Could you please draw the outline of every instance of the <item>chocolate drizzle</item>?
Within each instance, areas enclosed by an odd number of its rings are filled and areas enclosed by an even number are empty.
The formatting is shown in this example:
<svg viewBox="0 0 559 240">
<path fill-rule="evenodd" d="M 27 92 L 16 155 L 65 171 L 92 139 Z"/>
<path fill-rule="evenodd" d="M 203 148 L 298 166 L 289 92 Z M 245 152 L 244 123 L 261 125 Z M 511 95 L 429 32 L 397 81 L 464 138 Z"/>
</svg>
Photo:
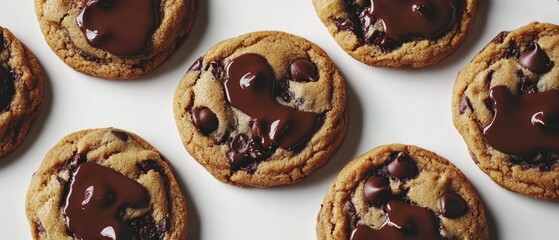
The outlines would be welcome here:
<svg viewBox="0 0 559 240">
<path fill-rule="evenodd" d="M 158 24 L 159 18 L 159 0 L 83 0 L 82 8 L 76 18 L 77 24 L 84 34 L 88 43 L 93 47 L 98 47 L 118 56 L 127 57 L 136 57 L 144 55 L 150 46 L 151 38 Z"/>
<path fill-rule="evenodd" d="M 243 161 L 242 167 L 249 158 L 253 161 L 265 158 L 278 147 L 289 150 L 294 150 L 308 142 L 317 130 L 321 122 L 321 114 L 301 111 L 278 103 L 275 97 L 278 84 L 272 68 L 264 57 L 256 54 L 244 54 L 234 59 L 226 67 L 226 77 L 223 83 L 227 100 L 232 106 L 246 114 L 251 118 L 250 125 L 252 137 L 238 135 L 229 145 L 233 151 L 228 155 L 232 166 Z"/>
</svg>

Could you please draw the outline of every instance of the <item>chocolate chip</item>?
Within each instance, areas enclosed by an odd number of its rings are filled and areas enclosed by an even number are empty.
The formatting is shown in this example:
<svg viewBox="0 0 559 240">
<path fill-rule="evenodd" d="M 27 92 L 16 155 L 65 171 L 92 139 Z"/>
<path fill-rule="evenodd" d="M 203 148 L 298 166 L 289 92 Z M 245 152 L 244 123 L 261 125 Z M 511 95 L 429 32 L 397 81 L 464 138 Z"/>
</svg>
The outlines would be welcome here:
<svg viewBox="0 0 559 240">
<path fill-rule="evenodd" d="M 294 95 L 289 89 L 290 86 L 289 81 L 285 80 L 281 81 L 278 81 L 276 86 L 274 89 L 276 97 L 277 96 L 284 100 L 286 102 L 291 102 L 294 96 Z"/>
<path fill-rule="evenodd" d="M 13 97 L 15 94 L 15 86 L 14 82 L 16 78 L 15 79 L 14 73 L 3 68 L 1 64 L 0 65 L 0 112 L 5 111 L 10 108 Z"/>
<path fill-rule="evenodd" d="M 459 108 L 459 113 L 462 114 L 468 109 L 472 110 L 473 109 L 471 103 L 469 99 L 466 95 L 465 92 L 460 99 Z"/>
<path fill-rule="evenodd" d="M 519 61 L 521 65 L 532 71 L 536 73 L 542 74 L 548 72 L 554 66 L 554 62 L 550 60 L 545 51 L 541 48 L 539 44 L 533 43 L 531 47 L 530 47 L 523 53 L 519 57 Z"/>
<path fill-rule="evenodd" d="M 485 106 L 487 110 L 489 110 L 492 115 L 495 115 L 495 109 L 493 101 L 489 98 L 487 98 L 483 101 Z"/>
<path fill-rule="evenodd" d="M 130 220 L 127 222 L 131 229 L 131 232 L 134 233 L 134 239 L 143 240 L 159 240 L 164 238 L 165 232 L 160 230 L 150 213 L 141 216 Z"/>
<path fill-rule="evenodd" d="M 38 231 L 40 235 L 44 235 L 46 234 L 46 230 L 45 229 L 40 221 L 38 221 L 37 223 L 36 221 L 36 225 L 37 233 Z"/>
<path fill-rule="evenodd" d="M 203 60 L 203 56 L 199 58 L 190 66 L 191 67 L 187 70 L 190 72 L 191 71 L 197 71 L 201 70 Z"/>
<path fill-rule="evenodd" d="M 211 61 L 208 66 L 208 67 L 206 68 L 211 68 L 211 72 L 215 79 L 218 80 L 222 80 L 224 76 L 224 72 L 223 65 L 222 61 Z M 207 71 L 209 69 L 206 69 L 206 70 Z"/>
<path fill-rule="evenodd" d="M 438 205 L 439 210 L 444 217 L 454 219 L 459 217 L 463 215 L 467 212 L 468 208 L 467 204 L 461 196 L 456 193 L 452 192 L 446 192 L 439 198 Z"/>
<path fill-rule="evenodd" d="M 502 55 L 501 58 L 509 58 L 513 57 L 517 58 L 520 54 L 520 50 L 517 45 L 516 42 L 511 40 Z"/>
<path fill-rule="evenodd" d="M 370 206 L 374 206 L 379 207 L 387 202 L 394 197 L 393 196 L 390 186 L 390 183 L 388 179 L 374 176 L 368 178 L 364 185 L 363 191 L 366 199 Z"/>
<path fill-rule="evenodd" d="M 505 31 L 503 31 L 501 32 L 494 37 L 491 42 L 495 44 L 499 44 L 503 43 L 503 42 L 506 37 L 511 32 Z"/>
<path fill-rule="evenodd" d="M 300 58 L 293 61 L 290 66 L 290 78 L 293 80 L 297 82 L 306 82 L 317 81 L 318 79 L 318 72 L 317 68 L 314 63 L 313 63 L 307 59 L 303 58 Z"/>
<path fill-rule="evenodd" d="M 349 31 L 354 32 L 354 26 L 350 19 L 338 19 L 332 18 L 332 19 L 335 23 L 339 31 Z"/>
<path fill-rule="evenodd" d="M 117 130 L 113 129 L 112 131 L 111 129 L 111 133 L 121 140 L 125 142 L 127 141 L 129 137 L 128 133 L 124 132 L 125 131 Z"/>
<path fill-rule="evenodd" d="M 520 94 L 526 94 L 537 93 L 538 91 L 537 85 L 538 81 L 536 80 L 531 80 L 526 76 L 522 70 L 517 70 L 516 74 L 521 81 L 521 83 L 519 87 L 519 90 Z"/>
<path fill-rule="evenodd" d="M 164 171 L 162 167 L 157 161 L 153 160 L 149 159 L 151 160 L 147 160 L 141 161 L 136 163 L 136 167 L 145 174 L 152 170 L 157 172 L 161 175 L 165 174 L 164 173 Z"/>
<path fill-rule="evenodd" d="M 392 154 L 393 161 L 387 165 L 387 169 L 388 173 L 392 176 L 401 179 L 405 179 L 410 178 L 416 175 L 418 171 L 417 167 L 414 161 L 407 153 L 403 152 L 398 152 Z"/>
<path fill-rule="evenodd" d="M 232 139 L 229 145 L 231 151 L 227 154 L 229 162 L 233 171 L 250 169 L 250 165 L 255 163 L 259 163 L 260 161 L 269 157 L 273 151 L 263 148 L 259 141 L 253 138 L 249 138 L 243 134 L 239 134 Z"/>
<path fill-rule="evenodd" d="M 193 122 L 200 132 L 206 136 L 212 133 L 218 129 L 219 125 L 219 121 L 216 114 L 208 108 L 206 107 L 198 107 L 191 110 L 191 118 Z"/>
</svg>

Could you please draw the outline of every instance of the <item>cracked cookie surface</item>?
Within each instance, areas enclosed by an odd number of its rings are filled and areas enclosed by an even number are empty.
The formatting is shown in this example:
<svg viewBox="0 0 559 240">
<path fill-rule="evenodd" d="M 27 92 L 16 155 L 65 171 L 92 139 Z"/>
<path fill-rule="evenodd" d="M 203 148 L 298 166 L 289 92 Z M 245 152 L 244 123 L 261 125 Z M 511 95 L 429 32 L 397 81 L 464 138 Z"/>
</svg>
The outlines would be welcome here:
<svg viewBox="0 0 559 240">
<path fill-rule="evenodd" d="M 210 49 L 194 63 L 178 85 L 174 99 L 174 111 L 176 123 L 184 145 L 193 158 L 203 166 L 216 178 L 225 183 L 246 187 L 266 187 L 294 183 L 326 163 L 339 147 L 345 138 L 348 121 L 345 84 L 343 78 L 325 52 L 314 44 L 302 38 L 282 32 L 265 31 L 251 33 L 219 43 Z"/>
<path fill-rule="evenodd" d="M 120 0 L 113 1 L 73 0 L 69 1 L 53 0 L 35 0 L 35 11 L 45 39 L 53 51 L 68 65 L 74 69 L 85 74 L 110 79 L 125 79 L 136 78 L 152 71 L 169 58 L 186 39 L 193 25 L 196 15 L 195 0 L 144 0 L 140 1 Z M 144 26 L 144 31 L 138 30 Z"/>
<path fill-rule="evenodd" d="M 345 166 L 330 187 L 324 198 L 318 217 L 317 230 L 317 239 L 348 240 L 389 239 L 489 239 L 488 230 L 483 206 L 474 190 L 462 172 L 447 160 L 432 152 L 411 145 L 391 144 L 376 148 L 353 160 Z"/>
<path fill-rule="evenodd" d="M 27 195 L 26 204 L 26 211 L 33 239 L 93 239 L 102 235 L 114 239 L 185 239 L 187 222 L 185 199 L 169 164 L 156 149 L 135 134 L 114 128 L 84 130 L 70 134 L 64 138 L 48 152 L 38 170 L 33 176 Z"/>
<path fill-rule="evenodd" d="M 44 74 L 36 58 L 26 46 L 18 40 L 15 37 L 8 29 L 0 27 L 0 158 L 14 151 L 23 141 L 27 135 L 34 121 L 38 117 L 42 100 Z"/>
<path fill-rule="evenodd" d="M 419 68 L 437 63 L 454 52 L 466 38 L 473 24 L 477 11 L 478 0 L 440 0 L 416 1 L 400 0 L 396 1 L 388 0 L 312 0 L 319 18 L 344 51 L 360 62 L 377 67 L 388 67 L 401 69 L 412 68 Z"/>
<path fill-rule="evenodd" d="M 559 103 L 559 61 L 559 25 L 534 22 L 511 32 L 501 32 L 460 72 L 456 80 L 453 92 L 452 109 L 454 124 L 464 139 L 475 163 L 498 184 L 507 189 L 526 195 L 543 199 L 559 199 L 559 149 L 555 145 L 559 136 L 556 126 Z"/>
</svg>

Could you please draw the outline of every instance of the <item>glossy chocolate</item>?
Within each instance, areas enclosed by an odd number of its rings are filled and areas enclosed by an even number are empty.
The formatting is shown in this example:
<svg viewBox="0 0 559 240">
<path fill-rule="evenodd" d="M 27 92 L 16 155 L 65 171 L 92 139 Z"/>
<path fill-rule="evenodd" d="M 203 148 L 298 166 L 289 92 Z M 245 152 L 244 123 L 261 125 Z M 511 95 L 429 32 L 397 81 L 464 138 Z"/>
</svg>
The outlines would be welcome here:
<svg viewBox="0 0 559 240">
<path fill-rule="evenodd" d="M 559 152 L 559 90 L 550 90 L 543 92 L 516 96 L 512 94 L 506 86 L 495 86 L 490 91 L 490 98 L 492 99 L 495 112 L 493 120 L 484 130 L 484 137 L 492 147 L 504 153 L 525 156 L 548 151 Z"/>
<path fill-rule="evenodd" d="M 74 234 L 81 239 L 132 239 L 137 233 L 132 232 L 131 226 L 125 222 L 121 215 L 126 208 L 138 208 L 147 207 L 149 200 L 148 192 L 143 186 L 118 172 L 109 168 L 90 162 L 80 164 L 75 170 L 70 183 L 71 185 L 67 196 L 63 210 L 68 231 Z"/>
<path fill-rule="evenodd" d="M 438 203 L 439 212 L 440 211 L 444 217 L 453 219 L 458 218 L 465 214 L 468 209 L 467 204 L 461 196 L 454 192 L 446 192 L 440 196 Z"/>
<path fill-rule="evenodd" d="M 0 112 L 7 110 L 10 107 L 12 99 L 15 94 L 15 87 L 14 83 L 15 79 L 12 73 L 3 68 L 2 64 L 0 64 Z"/>
<path fill-rule="evenodd" d="M 428 209 L 408 204 L 401 201 L 392 200 L 387 203 L 387 212 L 388 218 L 387 220 L 380 229 L 372 229 L 364 225 L 359 225 L 353 230 L 350 240 L 368 240 L 379 239 L 402 240 L 443 240 L 447 239 L 440 235 L 438 222 L 434 213 Z"/>
<path fill-rule="evenodd" d="M 371 12 L 374 17 L 382 20 L 385 33 L 389 37 L 397 41 L 406 41 L 415 38 L 427 38 L 432 39 L 438 37 L 449 30 L 455 22 L 457 17 L 457 8 L 455 4 L 455 0 L 371 0 Z"/>
<path fill-rule="evenodd" d="M 203 107 L 198 107 L 193 109 L 192 108 L 191 117 L 193 122 L 200 132 L 204 134 L 204 135 L 208 135 L 216 131 L 219 126 L 219 121 L 215 113 L 210 110 L 209 108 Z"/>
<path fill-rule="evenodd" d="M 188 70 L 189 71 L 196 71 L 201 70 L 202 65 L 203 61 L 203 57 L 201 57 L 197 59 L 191 66 Z"/>
<path fill-rule="evenodd" d="M 369 206 L 373 206 L 378 207 L 384 204 L 393 197 L 392 193 L 388 179 L 374 176 L 368 178 L 364 185 L 363 191 L 366 199 L 369 205 Z"/>
<path fill-rule="evenodd" d="M 159 18 L 159 9 L 158 11 L 159 0 L 83 0 L 82 9 L 79 13 L 76 19 L 78 25 L 84 34 L 89 44 L 94 47 L 103 49 L 115 55 L 125 57 L 136 57 L 141 56 L 146 53 L 150 45 L 152 36 L 157 26 Z"/>
<path fill-rule="evenodd" d="M 554 64 L 540 46 L 539 44 L 535 43 L 523 53 L 519 57 L 519 61 L 521 65 L 536 73 L 542 74 L 550 71 Z"/>
<path fill-rule="evenodd" d="M 405 152 L 399 152 L 397 153 L 393 153 L 393 162 L 389 163 L 387 167 L 388 173 L 392 176 L 400 179 L 404 179 L 409 178 L 415 176 L 418 172 L 418 170 L 414 160 Z"/>
<path fill-rule="evenodd" d="M 256 54 L 244 54 L 234 59 L 227 65 L 226 78 L 224 82 L 225 92 L 229 103 L 234 107 L 246 114 L 251 118 L 251 126 L 252 135 L 260 139 L 262 147 L 269 149 L 275 147 L 291 150 L 307 142 L 314 134 L 318 128 L 320 123 L 320 114 L 309 112 L 304 112 L 278 103 L 275 97 L 274 90 L 277 86 L 277 82 L 272 68 L 264 57 Z"/>
<path fill-rule="evenodd" d="M 293 80 L 297 82 L 306 82 L 317 81 L 319 76 L 318 75 L 318 70 L 314 63 L 313 63 L 307 59 L 303 58 L 300 58 L 293 61 L 290 66 L 290 74 L 291 80 Z"/>
</svg>

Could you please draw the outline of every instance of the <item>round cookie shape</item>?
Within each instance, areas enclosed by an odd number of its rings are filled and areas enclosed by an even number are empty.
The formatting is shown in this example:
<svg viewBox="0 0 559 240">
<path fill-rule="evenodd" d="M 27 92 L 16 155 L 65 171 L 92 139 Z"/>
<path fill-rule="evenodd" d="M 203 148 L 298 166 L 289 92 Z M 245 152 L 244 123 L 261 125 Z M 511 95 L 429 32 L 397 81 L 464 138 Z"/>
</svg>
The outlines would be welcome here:
<svg viewBox="0 0 559 240">
<path fill-rule="evenodd" d="M 327 55 L 322 49 L 305 39 L 284 32 L 265 31 L 250 33 L 221 42 L 209 49 L 206 54 L 196 61 L 184 76 L 176 90 L 174 100 L 174 111 L 176 123 L 184 145 L 189 154 L 221 182 L 243 187 L 267 187 L 294 183 L 326 163 L 337 150 L 343 141 L 347 132 L 348 114 L 346 107 L 346 93 L 344 79 Z"/>
<path fill-rule="evenodd" d="M 73 0 L 69 1 L 49 0 L 35 0 L 35 9 L 41 29 L 47 42 L 54 52 L 68 65 L 77 71 L 93 76 L 110 79 L 129 79 L 139 77 L 152 71 L 169 58 L 186 39 L 194 23 L 196 12 L 195 0 Z"/>
<path fill-rule="evenodd" d="M 12 34 L 8 29 L 0 27 L 0 137 L 0 158 L 5 156 L 14 151 L 23 141 L 27 135 L 33 123 L 39 115 L 42 98 L 44 74 L 36 58 L 31 51 Z"/>
<path fill-rule="evenodd" d="M 114 128 L 103 128 L 78 131 L 65 137 L 48 152 L 38 170 L 33 176 L 27 195 L 26 204 L 26 211 L 33 239 L 94 239 L 104 236 L 108 239 L 185 239 L 186 235 L 187 220 L 185 199 L 167 160 L 147 142 L 133 133 Z"/>
<path fill-rule="evenodd" d="M 358 240 L 383 239 L 405 240 L 424 239 L 441 239 L 479 240 L 490 239 L 483 205 L 464 174 L 449 161 L 430 151 L 412 145 L 392 144 L 378 147 L 353 160 L 345 166 L 330 187 L 324 198 L 318 217 L 317 230 L 317 240 L 337 239 Z M 406 174 L 394 175 L 395 172 Z"/>
<path fill-rule="evenodd" d="M 378 67 L 387 67 L 400 69 L 419 68 L 437 63 L 454 52 L 466 38 L 473 24 L 477 11 L 478 0 L 312 0 L 318 16 L 343 50 L 357 60 L 371 66 Z"/>
<path fill-rule="evenodd" d="M 536 198 L 554 200 L 559 199 L 559 185 L 556 180 L 559 176 L 559 127 L 558 123 L 559 115 L 559 48 L 556 43 L 559 39 L 559 26 L 551 24 L 534 22 L 514 31 L 500 33 L 459 73 L 454 86 L 452 102 L 453 121 L 455 126 L 464 139 L 475 163 L 497 183 L 506 189 Z"/>
</svg>

